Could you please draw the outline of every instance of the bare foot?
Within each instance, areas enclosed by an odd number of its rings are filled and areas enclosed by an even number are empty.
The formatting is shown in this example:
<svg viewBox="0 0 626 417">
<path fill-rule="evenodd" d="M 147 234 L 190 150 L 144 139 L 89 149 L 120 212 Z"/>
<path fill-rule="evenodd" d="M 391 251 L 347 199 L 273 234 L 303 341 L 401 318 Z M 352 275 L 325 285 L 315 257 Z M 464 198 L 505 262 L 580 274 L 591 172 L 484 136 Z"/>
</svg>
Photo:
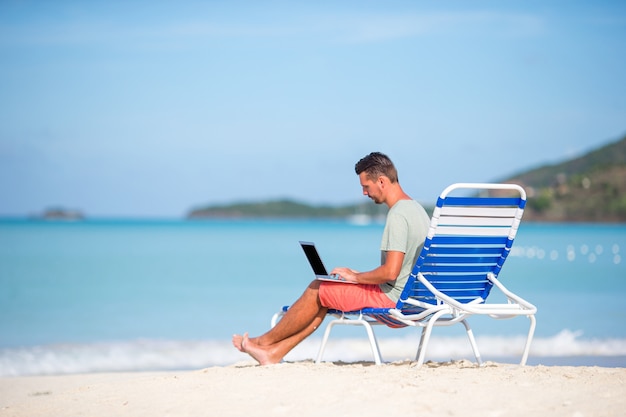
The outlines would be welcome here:
<svg viewBox="0 0 626 417">
<path fill-rule="evenodd" d="M 270 349 L 266 349 L 256 344 L 256 343 L 249 339 L 248 333 L 244 333 L 244 334 L 241 340 L 241 351 L 248 354 L 257 361 L 261 365 L 278 364 L 282 359 L 282 357 L 276 358 L 272 353 Z M 233 337 L 233 339 L 233 345 L 235 342 Z"/>
<path fill-rule="evenodd" d="M 235 334 L 234 334 L 232 338 L 232 343 L 235 348 L 242 352 L 244 352 L 242 344 L 243 340 L 243 336 Z"/>
</svg>

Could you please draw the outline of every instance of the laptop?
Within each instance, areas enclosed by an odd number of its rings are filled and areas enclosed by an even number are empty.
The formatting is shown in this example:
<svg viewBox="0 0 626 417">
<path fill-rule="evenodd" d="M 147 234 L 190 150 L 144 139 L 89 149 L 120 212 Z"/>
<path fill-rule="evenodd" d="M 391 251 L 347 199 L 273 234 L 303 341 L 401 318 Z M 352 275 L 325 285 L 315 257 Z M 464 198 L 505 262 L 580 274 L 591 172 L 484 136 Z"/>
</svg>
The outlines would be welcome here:
<svg viewBox="0 0 626 417">
<path fill-rule="evenodd" d="M 314 242 L 309 242 L 299 241 L 300 244 L 311 266 L 315 275 L 316 279 L 326 281 L 338 282 L 345 283 L 353 283 L 355 282 L 347 281 L 338 275 L 330 275 L 327 271 L 315 246 Z"/>
</svg>

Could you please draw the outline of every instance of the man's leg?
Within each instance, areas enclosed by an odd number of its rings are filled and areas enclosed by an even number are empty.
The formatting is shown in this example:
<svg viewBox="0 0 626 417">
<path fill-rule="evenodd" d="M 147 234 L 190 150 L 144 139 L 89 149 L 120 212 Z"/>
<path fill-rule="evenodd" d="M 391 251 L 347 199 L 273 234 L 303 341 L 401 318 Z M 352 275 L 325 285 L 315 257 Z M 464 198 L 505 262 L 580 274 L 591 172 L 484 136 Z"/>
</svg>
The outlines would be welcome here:
<svg viewBox="0 0 626 417">
<path fill-rule="evenodd" d="M 275 327 L 259 337 L 253 338 L 248 338 L 247 334 L 233 336 L 233 345 L 241 351 L 249 354 L 262 364 L 278 363 L 293 348 L 317 329 L 325 317 L 327 310 L 319 301 L 319 289 L 320 281 L 314 280 L 307 288 L 302 295 L 289 309 Z"/>
<path fill-rule="evenodd" d="M 309 325 L 299 332 L 291 336 L 281 340 L 271 345 L 262 346 L 257 344 L 253 340 L 249 339 L 247 333 L 244 334 L 241 341 L 242 351 L 250 355 L 262 365 L 275 364 L 280 362 L 284 357 L 288 353 L 296 346 L 317 329 L 327 313 L 325 308 L 312 321 Z"/>
</svg>

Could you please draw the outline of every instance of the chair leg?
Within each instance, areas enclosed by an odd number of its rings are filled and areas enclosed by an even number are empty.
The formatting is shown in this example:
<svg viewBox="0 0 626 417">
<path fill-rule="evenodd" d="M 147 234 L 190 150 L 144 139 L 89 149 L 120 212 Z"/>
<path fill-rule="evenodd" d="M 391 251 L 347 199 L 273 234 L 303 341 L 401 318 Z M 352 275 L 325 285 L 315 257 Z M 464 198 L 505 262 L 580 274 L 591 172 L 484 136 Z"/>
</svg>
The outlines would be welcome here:
<svg viewBox="0 0 626 417">
<path fill-rule="evenodd" d="M 276 313 L 272 316 L 271 323 L 271 328 L 274 328 L 279 320 L 285 313 L 282 311 Z"/>
<path fill-rule="evenodd" d="M 422 326 L 421 337 L 420 335 L 420 340 L 416 354 L 415 359 L 415 361 L 419 361 L 423 347 L 424 347 L 424 341 L 426 337 L 427 326 L 423 327 Z"/>
<path fill-rule="evenodd" d="M 334 325 L 336 321 L 337 320 L 332 320 L 326 327 L 320 347 L 318 353 L 315 363 L 319 364 L 321 362 L 324 351 L 330 334 L 331 330 Z"/>
<path fill-rule="evenodd" d="M 345 325 L 360 325 L 365 327 L 376 366 L 382 364 L 382 359 L 374 332 L 370 323 L 363 319 L 346 319 L 340 318 L 330 321 L 326 328 L 315 363 L 320 363 L 322 359 L 329 336 L 332 329 L 336 324 Z"/>
<path fill-rule="evenodd" d="M 522 366 L 526 365 L 527 360 L 529 353 L 530 346 L 533 338 L 536 325 L 536 319 L 534 315 L 529 315 L 528 317 L 530 321 L 530 326 L 522 357 L 520 364 Z"/>
<path fill-rule="evenodd" d="M 479 366 L 483 366 L 483 364 L 480 353 L 478 349 L 477 344 L 474 337 L 473 332 L 470 327 L 468 322 L 466 320 L 462 320 L 462 324 L 464 325 L 467 334 L 474 354 L 476 359 Z"/>
<path fill-rule="evenodd" d="M 426 325 L 423 329 L 416 357 L 417 367 L 421 367 L 424 361 L 426 350 L 427 345 L 434 325 L 439 318 L 443 315 L 449 312 L 446 310 L 442 310 L 433 314 Z"/>
<path fill-rule="evenodd" d="M 376 365 L 382 365 L 382 359 L 377 341 L 372 326 L 366 320 L 362 320 L 363 324 L 366 329 L 370 343 L 370 345 L 374 358 Z"/>
<path fill-rule="evenodd" d="M 431 332 L 432 332 L 433 322 L 429 321 L 429 323 L 423 328 L 419 346 L 416 358 L 417 363 L 417 367 L 422 367 L 425 357 L 426 349 L 427 344 L 428 344 Z"/>
</svg>

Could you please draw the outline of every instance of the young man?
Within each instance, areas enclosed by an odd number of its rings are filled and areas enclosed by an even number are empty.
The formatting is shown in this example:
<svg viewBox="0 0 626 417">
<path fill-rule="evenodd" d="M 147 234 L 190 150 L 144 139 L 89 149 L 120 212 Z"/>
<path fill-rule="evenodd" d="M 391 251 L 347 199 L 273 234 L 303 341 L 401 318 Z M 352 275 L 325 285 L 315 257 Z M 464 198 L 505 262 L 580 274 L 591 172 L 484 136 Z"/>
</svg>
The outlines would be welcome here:
<svg viewBox="0 0 626 417">
<path fill-rule="evenodd" d="M 377 204 L 386 204 L 389 208 L 381 244 L 381 265 L 371 271 L 360 272 L 344 267 L 334 268 L 330 274 L 338 274 L 345 280 L 357 283 L 351 284 L 314 280 L 309 285 L 302 295 L 289 309 L 275 327 L 261 336 L 250 338 L 247 333 L 233 336 L 232 342 L 237 349 L 250 355 L 262 365 L 279 363 L 287 353 L 303 340 L 315 331 L 324 319 L 329 308 L 347 311 L 353 311 L 368 307 L 394 307 L 400 295 L 425 240 L 430 220 L 422 206 L 407 195 L 400 186 L 396 169 L 390 159 L 382 153 L 374 152 L 359 160 L 355 167 L 364 194 L 370 198 Z"/>
</svg>

